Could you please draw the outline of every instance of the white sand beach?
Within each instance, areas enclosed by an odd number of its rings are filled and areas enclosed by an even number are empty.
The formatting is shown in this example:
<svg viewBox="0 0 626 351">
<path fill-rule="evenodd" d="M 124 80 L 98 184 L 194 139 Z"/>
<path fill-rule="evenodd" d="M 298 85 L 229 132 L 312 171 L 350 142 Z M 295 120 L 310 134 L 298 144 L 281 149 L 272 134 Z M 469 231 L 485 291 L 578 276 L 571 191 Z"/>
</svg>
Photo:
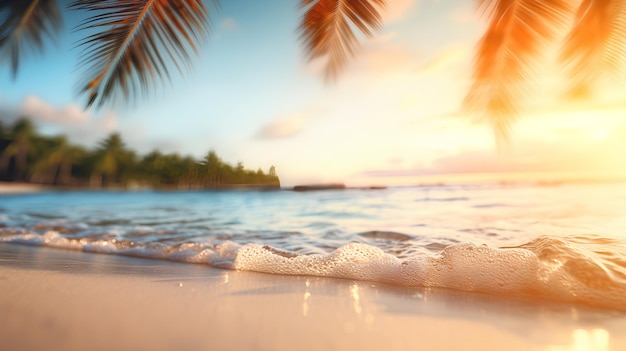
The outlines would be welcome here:
<svg viewBox="0 0 626 351">
<path fill-rule="evenodd" d="M 181 349 L 192 350 L 402 350 L 414 349 L 437 350 L 626 350 L 626 314 L 618 312 L 590 309 L 586 307 L 443 290 L 398 287 L 354 281 L 308 277 L 281 276 L 215 269 L 205 266 L 15 245 L 1 244 L 0 250 L 0 339 L 4 350 L 136 350 L 140 349 L 161 350 Z"/>
<path fill-rule="evenodd" d="M 11 194 L 30 193 L 42 191 L 46 188 L 42 186 L 37 184 L 24 183 L 6 182 L 0 181 L 0 194 Z"/>
</svg>

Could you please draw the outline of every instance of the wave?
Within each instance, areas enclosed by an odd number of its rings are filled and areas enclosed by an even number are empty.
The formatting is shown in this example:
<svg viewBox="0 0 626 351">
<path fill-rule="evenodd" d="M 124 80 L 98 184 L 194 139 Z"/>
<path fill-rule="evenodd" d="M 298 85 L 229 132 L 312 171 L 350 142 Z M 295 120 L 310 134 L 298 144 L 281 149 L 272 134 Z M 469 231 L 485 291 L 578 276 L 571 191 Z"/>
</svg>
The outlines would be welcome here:
<svg viewBox="0 0 626 351">
<path fill-rule="evenodd" d="M 600 237 L 576 237 L 569 239 L 542 237 L 516 247 L 496 248 L 468 243 L 451 244 L 435 255 L 422 253 L 406 258 L 399 258 L 367 243 L 348 243 L 327 254 L 299 254 L 256 243 L 240 244 L 229 241 L 218 244 L 190 242 L 171 244 L 157 242 L 141 243 L 113 238 L 68 238 L 55 231 L 48 231 L 43 234 L 27 233 L 16 233 L 0 236 L 0 242 L 34 245 L 101 253 L 202 264 L 220 268 L 289 275 L 304 275 L 359 280 L 414 287 L 435 287 L 513 296 L 528 296 L 626 311 L 626 256 L 622 250 L 606 251 L 607 247 L 626 247 L 623 243 Z M 368 232 L 361 235 L 393 239 L 405 239 L 399 233 L 381 232 Z"/>
</svg>

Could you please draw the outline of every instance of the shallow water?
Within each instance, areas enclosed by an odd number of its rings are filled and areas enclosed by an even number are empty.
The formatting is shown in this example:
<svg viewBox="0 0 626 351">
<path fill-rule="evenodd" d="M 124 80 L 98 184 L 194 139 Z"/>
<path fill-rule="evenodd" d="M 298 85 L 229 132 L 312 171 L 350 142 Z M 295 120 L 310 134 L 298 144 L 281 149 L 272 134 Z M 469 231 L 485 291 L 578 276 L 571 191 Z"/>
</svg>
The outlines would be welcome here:
<svg viewBox="0 0 626 351">
<path fill-rule="evenodd" d="M 51 246 L 61 248 L 207 264 L 218 267 L 281 274 L 325 276 L 382 282 L 410 286 L 433 286 L 499 294 L 535 296 L 626 310 L 626 184 L 569 184 L 548 186 L 520 185 L 458 185 L 390 188 L 382 190 L 351 189 L 339 191 L 300 192 L 282 191 L 112 192 L 56 192 L 0 196 L 0 242 Z"/>
</svg>

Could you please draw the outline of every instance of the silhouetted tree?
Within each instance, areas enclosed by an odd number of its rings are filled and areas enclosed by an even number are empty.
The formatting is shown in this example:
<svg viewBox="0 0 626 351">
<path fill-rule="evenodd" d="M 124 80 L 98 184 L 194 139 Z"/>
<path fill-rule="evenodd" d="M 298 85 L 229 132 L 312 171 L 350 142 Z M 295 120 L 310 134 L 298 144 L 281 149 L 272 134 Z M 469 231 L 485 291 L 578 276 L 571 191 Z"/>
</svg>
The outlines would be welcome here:
<svg viewBox="0 0 626 351">
<path fill-rule="evenodd" d="M 10 132 L 0 138 L 0 152 L 1 158 L 0 179 L 26 181 L 48 184 L 81 186 L 89 184 L 93 187 L 127 187 L 133 185 L 169 188 L 214 188 L 259 185 L 276 187 L 280 184 L 277 177 L 266 175 L 260 169 L 256 172 L 246 169 L 240 161 L 235 167 L 222 161 L 215 151 L 210 151 L 200 163 L 192 157 L 182 157 L 177 154 L 164 154 L 156 149 L 142 157 L 126 147 L 120 134 L 113 133 L 99 143 L 95 150 L 88 151 L 81 147 L 73 145 L 64 136 L 46 137 L 37 134 L 28 119 L 20 119 L 10 128 Z M 12 165 L 11 169 L 7 166 L 8 162 Z"/>
<path fill-rule="evenodd" d="M 14 161 L 15 170 L 12 178 L 19 181 L 26 181 L 27 179 L 28 155 L 31 150 L 32 139 L 34 132 L 33 124 L 27 119 L 22 117 L 15 123 L 8 136 L 10 141 L 0 156 L 0 171 L 7 172 L 10 161 Z"/>
<path fill-rule="evenodd" d="M 48 139 L 50 145 L 46 147 L 45 153 L 39 156 L 34 165 L 33 176 L 33 181 L 58 185 L 67 185 L 72 183 L 72 167 L 78 159 L 84 156 L 85 152 L 83 148 L 68 144 L 67 137 L 59 137 Z"/>
</svg>

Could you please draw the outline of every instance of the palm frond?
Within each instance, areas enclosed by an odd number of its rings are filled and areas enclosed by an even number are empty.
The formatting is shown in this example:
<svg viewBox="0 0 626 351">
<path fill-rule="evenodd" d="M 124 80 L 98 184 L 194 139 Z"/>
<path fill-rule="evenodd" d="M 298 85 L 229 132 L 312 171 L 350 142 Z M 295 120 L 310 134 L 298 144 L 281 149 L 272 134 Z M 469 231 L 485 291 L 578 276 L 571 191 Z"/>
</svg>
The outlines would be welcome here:
<svg viewBox="0 0 626 351">
<path fill-rule="evenodd" d="M 335 80 L 347 62 L 354 54 L 359 45 L 358 38 L 351 27 L 355 27 L 367 37 L 371 37 L 374 31 L 382 28 L 382 21 L 379 9 L 386 7 L 386 0 L 301 0 L 301 8 L 305 9 L 299 29 L 301 39 L 304 43 L 309 60 L 320 58 L 327 59 L 325 70 L 326 79 Z"/>
<path fill-rule="evenodd" d="M 7 57 L 10 62 L 11 70 L 13 78 L 15 78 L 19 69 L 20 61 L 26 50 L 31 49 L 41 51 L 45 44 L 44 40 L 46 37 L 54 39 L 55 35 L 59 32 L 62 25 L 62 16 L 57 4 L 56 0 L 21 0 L 17 1 L 7 0 L 0 0 L 0 59 L 4 61 Z"/>
<path fill-rule="evenodd" d="M 201 0 L 76 0 L 69 7 L 91 13 L 78 28 L 92 33 L 79 43 L 83 48 L 80 58 L 84 71 L 79 85 L 80 93 L 88 95 L 87 107 L 94 105 L 100 107 L 121 97 L 126 101 L 131 101 L 141 92 L 145 93 L 150 90 L 152 84 L 163 79 L 170 79 L 169 65 L 174 64 L 180 72 L 185 73 L 180 63 L 188 65 L 190 60 L 189 50 L 197 52 L 197 45 L 208 33 L 210 29 L 209 12 Z M 215 0 L 213 4 L 217 6 L 220 4 Z"/>
<path fill-rule="evenodd" d="M 571 84 L 569 96 L 576 97 L 589 95 L 595 81 L 604 73 L 611 73 L 623 71 L 626 58 L 626 2 L 622 0 L 582 0 L 576 14 L 575 23 L 565 40 L 561 54 L 561 59 L 565 64 Z"/>
<path fill-rule="evenodd" d="M 478 0 L 478 9 L 490 19 L 488 29 L 478 44 L 474 65 L 473 83 L 464 101 L 465 109 L 480 116 L 491 124 L 498 140 L 507 140 L 510 129 L 510 125 L 518 115 L 521 104 L 528 91 L 528 84 L 546 46 L 554 41 L 559 29 L 565 25 L 570 11 L 570 0 Z"/>
</svg>

